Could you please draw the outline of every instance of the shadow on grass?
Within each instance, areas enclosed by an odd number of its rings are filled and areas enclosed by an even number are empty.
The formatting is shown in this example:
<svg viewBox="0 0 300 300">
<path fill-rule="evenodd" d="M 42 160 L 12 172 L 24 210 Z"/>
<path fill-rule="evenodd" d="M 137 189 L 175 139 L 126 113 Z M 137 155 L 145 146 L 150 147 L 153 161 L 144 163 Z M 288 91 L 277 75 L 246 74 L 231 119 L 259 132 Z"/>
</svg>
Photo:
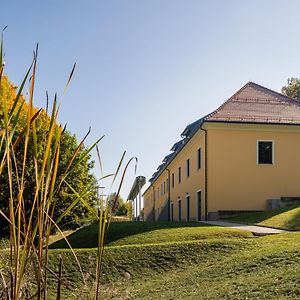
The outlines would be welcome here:
<svg viewBox="0 0 300 300">
<path fill-rule="evenodd" d="M 112 222 L 110 225 L 108 234 L 106 244 L 109 244 L 120 239 L 128 237 L 133 235 L 140 234 L 160 229 L 166 229 L 188 227 L 211 227 L 211 225 L 208 225 L 197 222 Z M 92 248 L 97 247 L 98 227 L 98 223 L 93 224 L 80 229 L 68 236 L 68 240 L 73 248 Z M 62 240 L 57 241 L 50 245 L 51 249 L 69 248 L 64 239 L 60 239 Z"/>
</svg>

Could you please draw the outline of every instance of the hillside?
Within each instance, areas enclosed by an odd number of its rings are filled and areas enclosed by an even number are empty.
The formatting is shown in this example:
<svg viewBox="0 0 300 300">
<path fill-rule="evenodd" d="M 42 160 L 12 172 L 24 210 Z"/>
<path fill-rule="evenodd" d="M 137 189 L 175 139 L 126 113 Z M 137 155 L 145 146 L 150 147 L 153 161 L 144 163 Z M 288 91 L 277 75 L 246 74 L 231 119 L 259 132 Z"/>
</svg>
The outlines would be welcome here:
<svg viewBox="0 0 300 300">
<path fill-rule="evenodd" d="M 243 231 L 226 228 L 228 229 L 202 224 L 198 222 L 145 222 L 113 222 L 110 226 L 107 241 L 107 246 L 135 245 L 134 244 L 140 245 L 156 243 L 190 241 L 214 238 L 221 238 L 244 237 L 251 236 L 251 233 Z M 97 247 L 98 225 L 93 223 L 92 225 L 81 228 L 68 236 L 68 240 L 73 248 L 92 248 Z M 63 239 L 52 244 L 50 248 L 69 248 Z"/>
<path fill-rule="evenodd" d="M 233 220 L 231 221 L 250 223 L 267 226 L 271 226 L 285 229 L 294 230 L 300 230 L 300 206 L 293 206 L 271 210 L 258 213 L 254 213 L 242 215 L 234 217 L 226 218 L 226 220 Z"/>
<path fill-rule="evenodd" d="M 102 286 L 103 298 L 108 299 L 236 299 L 298 299 L 300 295 L 300 252 L 299 248 L 300 238 L 300 233 L 288 233 L 263 237 L 253 237 L 246 232 L 242 232 L 210 226 L 203 226 L 198 223 L 183 223 L 179 224 L 165 223 L 132 223 L 126 223 L 127 229 L 121 230 L 121 224 L 112 226 L 110 240 L 106 249 L 103 269 Z M 50 267 L 55 268 L 58 255 L 62 255 L 64 262 L 64 283 L 75 290 L 75 294 L 86 299 L 93 299 L 90 285 L 94 277 L 96 249 L 89 249 L 76 249 L 77 256 L 81 262 L 87 282 L 86 289 L 84 289 L 78 268 L 70 251 L 66 249 L 56 249 L 50 251 Z M 72 299 L 66 290 L 65 299 Z M 129 227 L 132 234 L 127 234 Z"/>
</svg>

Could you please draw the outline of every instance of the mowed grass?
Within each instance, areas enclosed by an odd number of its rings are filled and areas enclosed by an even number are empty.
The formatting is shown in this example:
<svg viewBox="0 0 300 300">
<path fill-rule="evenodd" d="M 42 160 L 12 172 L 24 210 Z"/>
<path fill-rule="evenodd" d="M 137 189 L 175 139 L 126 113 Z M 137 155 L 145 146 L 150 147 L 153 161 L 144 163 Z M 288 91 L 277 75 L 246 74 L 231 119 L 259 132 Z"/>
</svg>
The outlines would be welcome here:
<svg viewBox="0 0 300 300">
<path fill-rule="evenodd" d="M 257 213 L 253 213 L 232 217 L 225 219 L 230 220 L 238 222 L 243 222 L 250 223 L 267 226 L 271 226 L 285 229 L 294 230 L 300 230 L 300 206 L 293 206 Z"/>
<path fill-rule="evenodd" d="M 197 240 L 189 240 L 161 242 L 152 244 L 136 244 L 106 247 L 105 258 L 103 269 L 102 286 L 103 299 L 226 299 L 300 299 L 300 233 L 296 232 L 263 237 L 251 237 L 233 236 L 224 238 L 220 236 Z M 65 291 L 64 299 L 76 299 L 75 295 L 84 299 L 92 299 L 91 285 L 94 277 L 95 258 L 96 252 L 94 248 L 75 250 L 80 261 L 87 281 L 86 287 L 82 283 L 80 273 L 71 252 L 65 249 L 50 250 L 50 267 L 54 269 L 60 254 L 63 258 L 64 264 L 64 283 L 72 292 Z M 206 230 L 211 230 L 207 226 Z"/>
<path fill-rule="evenodd" d="M 197 222 L 117 222 L 113 222 L 110 226 L 107 239 L 107 246 L 138 245 L 188 241 L 192 241 L 215 238 L 229 238 L 238 237 L 242 238 L 251 236 L 250 232 L 227 228 L 226 229 L 215 226 L 210 226 Z M 93 248 L 97 247 L 98 228 L 98 224 L 92 224 L 74 232 L 68 236 L 68 240 L 73 248 Z M 59 240 L 51 245 L 51 248 L 68 248 L 68 246 L 64 239 Z"/>
</svg>

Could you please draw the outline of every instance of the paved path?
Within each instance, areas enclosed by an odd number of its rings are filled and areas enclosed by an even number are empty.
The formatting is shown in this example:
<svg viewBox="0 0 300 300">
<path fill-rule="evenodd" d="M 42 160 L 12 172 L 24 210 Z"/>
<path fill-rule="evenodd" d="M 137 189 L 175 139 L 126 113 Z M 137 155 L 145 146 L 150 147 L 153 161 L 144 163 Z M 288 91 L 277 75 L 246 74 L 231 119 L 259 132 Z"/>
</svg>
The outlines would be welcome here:
<svg viewBox="0 0 300 300">
<path fill-rule="evenodd" d="M 289 232 L 286 230 L 276 229 L 268 227 L 264 227 L 260 226 L 243 224 L 239 223 L 223 221 L 202 221 L 202 223 L 214 225 L 218 226 L 234 228 L 244 230 L 250 231 L 255 234 L 260 235 L 264 235 L 281 233 Z"/>
</svg>

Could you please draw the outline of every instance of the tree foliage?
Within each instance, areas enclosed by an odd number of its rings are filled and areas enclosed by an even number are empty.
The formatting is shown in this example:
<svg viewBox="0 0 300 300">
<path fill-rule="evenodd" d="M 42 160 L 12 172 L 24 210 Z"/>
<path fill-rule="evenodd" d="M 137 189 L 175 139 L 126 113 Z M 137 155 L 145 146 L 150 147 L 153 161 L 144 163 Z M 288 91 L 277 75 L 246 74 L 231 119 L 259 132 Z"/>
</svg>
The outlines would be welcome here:
<svg viewBox="0 0 300 300">
<path fill-rule="evenodd" d="M 292 77 L 287 79 L 287 85 L 282 87 L 282 93 L 287 96 L 296 100 L 300 101 L 300 78 L 296 78 Z"/>
<path fill-rule="evenodd" d="M 89 154 L 80 162 L 80 158 L 86 150 L 84 146 L 81 146 L 74 162 L 75 166 L 66 179 L 69 185 L 81 195 L 85 194 L 86 198 L 90 205 L 93 205 L 96 197 L 96 180 L 91 171 L 94 164 Z M 62 177 L 67 165 L 78 146 L 78 143 L 75 136 L 68 131 L 64 131 L 61 141 L 61 148 L 57 176 Z M 61 228 L 75 228 L 91 217 L 91 212 L 79 202 L 60 222 Z M 67 184 L 63 184 L 60 188 L 55 199 L 55 204 L 54 217 L 58 218 L 67 207 L 72 204 L 76 197 Z M 30 207 L 33 197 L 33 193 L 36 182 L 34 163 L 26 165 L 24 198 L 26 199 L 25 210 L 30 211 Z M 42 110 L 39 114 L 35 122 L 37 137 L 37 141 L 43 141 L 50 126 L 51 119 L 46 110 Z M 8 102 L 11 106 L 16 96 L 16 87 L 4 76 L 1 81 L 0 98 L 0 108 L 2 107 L 4 96 Z M 9 188 L 8 177 L 4 170 L 3 174 L 0 177 L 0 209 L 7 212 L 7 200 L 10 194 Z M 22 107 L 20 111 L 20 116 L 16 131 L 16 138 L 26 125 L 25 123 L 28 107 L 22 95 L 18 105 Z M 46 146 L 46 142 L 38 143 L 36 150 L 33 146 L 34 143 L 29 143 L 28 155 L 27 160 L 33 162 L 34 151 L 41 160 L 43 153 Z M 24 140 L 21 139 L 15 149 L 15 158 L 18 165 L 22 166 L 24 151 Z M 20 171 L 13 174 L 13 181 L 15 188 L 15 198 L 18 190 L 17 186 L 18 182 L 17 178 L 21 175 Z M 0 114 L 0 131 L 3 130 L 3 116 Z M 31 139 L 36 138 L 31 135 Z"/>
</svg>

